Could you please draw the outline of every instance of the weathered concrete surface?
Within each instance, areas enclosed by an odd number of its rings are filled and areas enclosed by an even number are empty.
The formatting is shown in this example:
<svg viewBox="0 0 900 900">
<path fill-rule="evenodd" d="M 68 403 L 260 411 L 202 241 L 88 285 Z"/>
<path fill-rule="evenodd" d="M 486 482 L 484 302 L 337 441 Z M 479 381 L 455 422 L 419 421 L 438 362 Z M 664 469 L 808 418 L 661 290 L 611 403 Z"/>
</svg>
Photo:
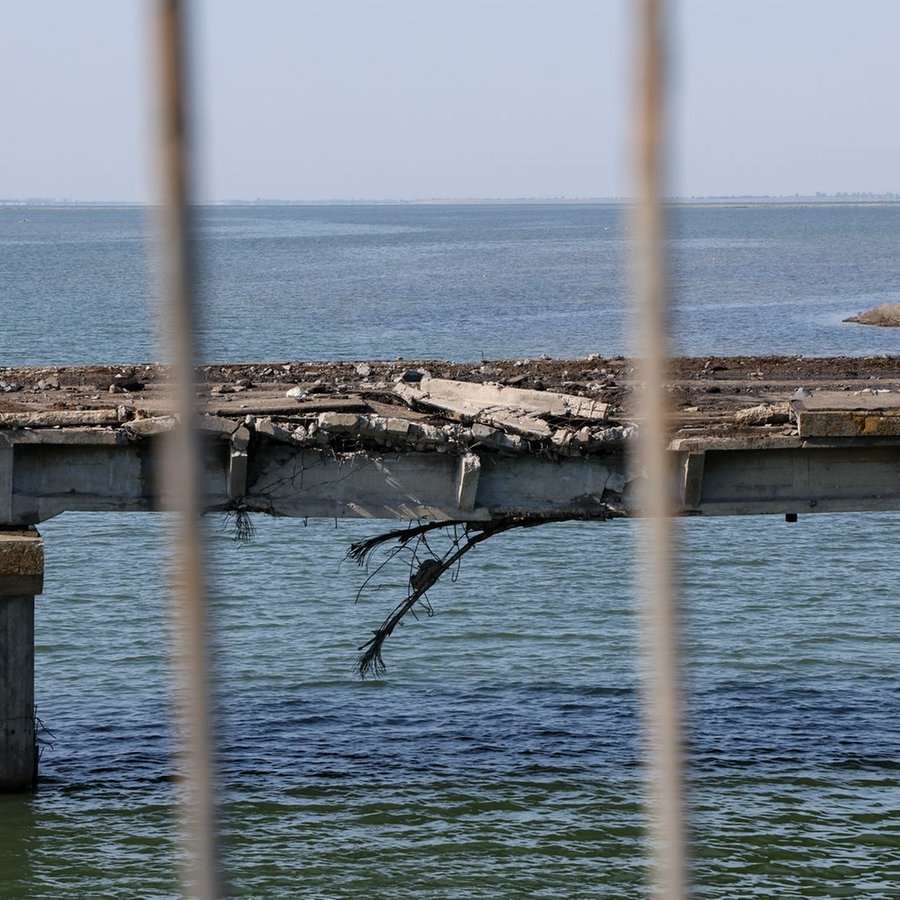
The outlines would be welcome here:
<svg viewBox="0 0 900 900">
<path fill-rule="evenodd" d="M 798 422 L 800 437 L 808 438 L 900 437 L 900 392 L 870 388 L 856 392 L 841 392 L 829 391 L 805 392 L 802 398 L 792 400 L 791 405 Z"/>
<path fill-rule="evenodd" d="M 694 440 L 676 442 L 681 452 L 680 511 L 689 514 L 713 515 L 786 514 L 808 512 L 840 512 L 900 509 L 900 447 L 895 443 L 872 443 L 863 439 L 846 443 L 816 444 L 788 439 L 741 446 L 736 442 L 722 441 L 706 446 Z"/>
<path fill-rule="evenodd" d="M 34 530 L 0 531 L 0 792 L 24 791 L 33 786 L 37 773 L 37 753 L 35 737 L 34 700 L 34 595 L 40 592 L 43 580 L 43 542 Z"/>
<path fill-rule="evenodd" d="M 345 516 L 479 520 L 515 514 L 589 517 L 629 506 L 628 447 L 641 423 L 632 410 L 633 368 L 628 360 L 493 361 L 476 367 L 445 363 L 298 363 L 203 367 L 198 373 L 198 397 L 206 439 L 204 461 L 207 509 L 241 508 L 295 516 Z M 674 359 L 671 371 L 673 504 L 679 512 L 717 515 L 816 509 L 884 509 L 899 504 L 892 448 L 900 447 L 900 374 L 894 360 L 883 358 L 813 360 L 771 358 Z M 145 510 L 167 505 L 157 480 L 157 452 L 176 422 L 169 412 L 165 369 L 78 367 L 52 370 L 2 370 L 0 383 L 19 387 L 0 394 L 0 472 L 0 524 L 34 524 L 66 510 Z"/>
<path fill-rule="evenodd" d="M 798 414 L 799 433 L 802 438 L 871 437 L 900 437 L 900 409 L 872 411 L 858 410 L 808 410 Z"/>
<path fill-rule="evenodd" d="M 315 451 L 273 447 L 261 450 L 252 463 L 247 489 L 241 501 L 247 508 L 291 516 L 466 520 L 473 521 L 516 515 L 570 515 L 574 518 L 603 518 L 609 503 L 620 503 L 628 480 L 625 454 L 558 461 L 522 456 L 511 457 L 470 453 L 459 455 L 428 453 L 354 453 L 338 458 Z"/>
<path fill-rule="evenodd" d="M 39 594 L 43 587 L 44 559 L 43 540 L 34 529 L 0 530 L 0 596 L 8 596 L 14 594 Z"/>
</svg>

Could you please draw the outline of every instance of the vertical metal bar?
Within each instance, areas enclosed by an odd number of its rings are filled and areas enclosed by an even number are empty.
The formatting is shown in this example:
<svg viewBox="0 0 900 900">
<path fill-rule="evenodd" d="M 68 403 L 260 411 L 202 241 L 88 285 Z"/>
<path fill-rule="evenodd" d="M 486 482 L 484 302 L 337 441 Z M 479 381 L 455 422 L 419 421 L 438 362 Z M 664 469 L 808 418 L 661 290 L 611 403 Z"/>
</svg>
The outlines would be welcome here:
<svg viewBox="0 0 900 900">
<path fill-rule="evenodd" d="M 643 602 L 646 726 L 650 844 L 653 857 L 653 885 L 655 896 L 678 899 L 687 895 L 687 843 L 683 793 L 681 680 L 679 666 L 679 626 L 673 581 L 675 557 L 671 512 L 671 474 L 668 467 L 667 440 L 668 407 L 665 388 L 667 333 L 665 218 L 663 180 L 664 158 L 665 70 L 663 0 L 640 0 L 637 22 L 637 94 L 634 105 L 635 127 L 636 199 L 633 222 L 635 236 L 634 283 L 641 377 L 640 433 L 637 460 L 643 483 L 640 504 L 647 536 L 640 559 Z"/>
<path fill-rule="evenodd" d="M 201 452 L 194 387 L 195 349 L 195 318 L 191 240 L 190 176 L 184 17 L 180 0 L 158 0 L 160 148 L 163 201 L 161 215 L 162 284 L 167 324 L 166 342 L 172 373 L 173 404 L 181 426 L 175 429 L 164 462 L 164 491 L 176 515 L 173 542 L 174 568 L 171 589 L 176 644 L 173 664 L 180 707 L 180 753 L 186 776 L 183 813 L 187 855 L 183 878 L 185 895 L 197 898 L 219 897 L 217 838 L 213 751 L 214 745 L 210 694 L 203 551 Z"/>
</svg>

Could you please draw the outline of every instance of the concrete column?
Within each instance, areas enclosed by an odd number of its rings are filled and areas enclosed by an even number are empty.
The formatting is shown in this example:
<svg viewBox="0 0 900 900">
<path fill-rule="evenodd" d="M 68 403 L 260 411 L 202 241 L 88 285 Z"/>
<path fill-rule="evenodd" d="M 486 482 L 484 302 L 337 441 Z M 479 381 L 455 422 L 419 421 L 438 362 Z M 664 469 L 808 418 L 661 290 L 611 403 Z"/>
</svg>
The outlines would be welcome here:
<svg viewBox="0 0 900 900">
<path fill-rule="evenodd" d="M 37 775 L 37 752 L 34 721 L 34 596 L 42 591 L 44 562 L 43 541 L 36 529 L 0 530 L 0 792 L 24 791 L 33 788 Z"/>
</svg>

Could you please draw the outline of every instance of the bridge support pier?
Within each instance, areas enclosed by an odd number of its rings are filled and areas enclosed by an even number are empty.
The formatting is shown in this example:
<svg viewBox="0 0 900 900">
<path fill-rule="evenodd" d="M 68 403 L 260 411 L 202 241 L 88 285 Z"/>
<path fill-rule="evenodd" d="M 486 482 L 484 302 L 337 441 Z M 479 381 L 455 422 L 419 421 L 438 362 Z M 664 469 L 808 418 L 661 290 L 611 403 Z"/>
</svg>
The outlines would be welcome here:
<svg viewBox="0 0 900 900">
<path fill-rule="evenodd" d="M 34 678 L 34 597 L 42 591 L 44 562 L 43 542 L 37 530 L 18 528 L 14 530 L 0 530 L 0 793 L 31 790 L 37 779 L 38 758 L 35 731 Z"/>
</svg>

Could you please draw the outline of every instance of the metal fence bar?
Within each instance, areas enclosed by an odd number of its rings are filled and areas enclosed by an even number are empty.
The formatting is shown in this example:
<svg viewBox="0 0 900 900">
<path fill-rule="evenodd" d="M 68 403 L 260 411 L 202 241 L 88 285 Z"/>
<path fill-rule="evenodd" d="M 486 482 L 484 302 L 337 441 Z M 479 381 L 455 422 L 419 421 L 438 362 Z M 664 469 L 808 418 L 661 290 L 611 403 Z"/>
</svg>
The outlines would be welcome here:
<svg viewBox="0 0 900 900">
<path fill-rule="evenodd" d="M 194 385 L 195 351 L 195 318 L 191 240 L 189 125 L 184 14 L 180 0 L 157 0 L 159 120 L 162 203 L 160 222 L 161 282 L 167 324 L 166 343 L 171 367 L 174 408 L 182 426 L 173 431 L 164 461 L 163 492 L 176 514 L 172 548 L 174 557 L 170 584 L 176 647 L 172 665 L 180 707 L 179 751 L 186 778 L 182 803 L 186 857 L 183 875 L 184 894 L 196 899 L 221 897 L 218 866 L 213 726 L 211 709 L 202 516 L 201 450 Z"/>
<path fill-rule="evenodd" d="M 663 179 L 665 146 L 664 129 L 665 101 L 664 0 L 641 0 L 636 21 L 637 92 L 633 106 L 636 203 L 633 210 L 634 244 L 634 301 L 641 374 L 640 434 L 636 462 L 643 476 L 640 503 L 646 537 L 639 557 L 643 613 L 644 689 L 650 849 L 653 859 L 652 875 L 654 894 L 673 900 L 687 896 L 687 847 L 683 793 L 679 627 L 673 578 L 675 563 L 669 471 L 666 451 L 668 411 L 664 386 L 667 353 L 666 243 Z"/>
</svg>

